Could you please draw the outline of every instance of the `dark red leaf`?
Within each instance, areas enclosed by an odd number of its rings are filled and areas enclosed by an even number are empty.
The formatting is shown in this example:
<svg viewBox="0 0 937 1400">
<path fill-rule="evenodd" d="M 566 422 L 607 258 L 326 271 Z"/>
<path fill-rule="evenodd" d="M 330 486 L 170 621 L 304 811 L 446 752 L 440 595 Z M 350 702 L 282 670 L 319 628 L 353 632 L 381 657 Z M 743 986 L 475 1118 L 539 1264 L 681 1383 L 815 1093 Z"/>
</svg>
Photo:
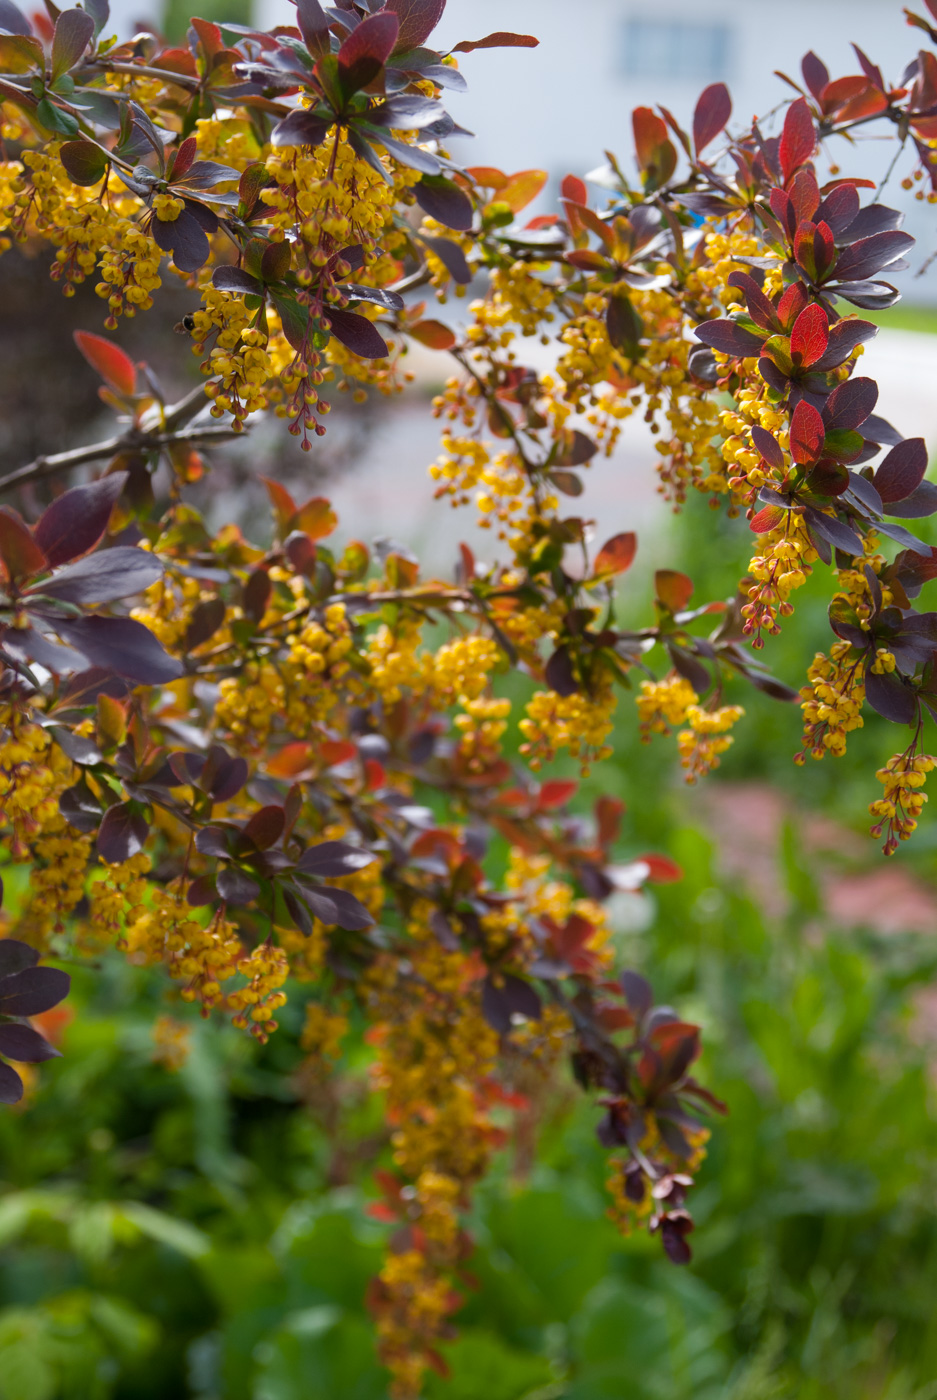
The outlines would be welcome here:
<svg viewBox="0 0 937 1400">
<path fill-rule="evenodd" d="M 105 532 L 113 507 L 127 480 L 127 472 L 115 472 L 89 484 L 72 488 L 61 495 L 47 508 L 34 528 L 34 539 L 45 554 L 49 564 L 53 567 L 67 562 L 93 549 Z"/>
<path fill-rule="evenodd" d="M 780 526 L 785 514 L 783 508 L 773 505 L 766 505 L 750 520 L 750 528 L 756 533 L 766 533 Z"/>
<path fill-rule="evenodd" d="M 340 342 L 362 358 L 379 359 L 386 357 L 389 353 L 388 346 L 372 322 L 363 316 L 350 312 L 330 308 L 328 313 L 332 332 Z"/>
<path fill-rule="evenodd" d="M 337 54 L 338 70 L 343 90 L 349 96 L 369 84 L 379 74 L 393 51 L 398 37 L 399 25 L 397 15 L 386 9 L 364 19 L 349 35 L 342 44 Z"/>
<path fill-rule="evenodd" d="M 787 112 L 778 150 L 783 176 L 786 183 L 797 169 L 811 158 L 816 146 L 816 133 L 812 114 L 805 98 L 798 98 L 792 103 Z"/>
<path fill-rule="evenodd" d="M 891 449 L 875 473 L 873 482 L 884 504 L 902 501 L 912 493 L 922 480 L 926 471 L 928 458 L 925 440 L 919 437 L 904 440 Z"/>
<path fill-rule="evenodd" d="M 554 692 L 565 698 L 579 692 L 580 687 L 573 669 L 571 654 L 566 646 L 560 646 L 552 654 L 545 665 L 544 674 L 546 682 Z"/>
<path fill-rule="evenodd" d="M 811 529 L 835 548 L 852 557 L 863 554 L 863 542 L 854 530 L 836 517 L 825 513 L 808 506 L 804 512 L 804 517 Z"/>
<path fill-rule="evenodd" d="M 155 242 L 163 251 L 171 252 L 174 263 L 180 271 L 191 272 L 199 270 L 209 258 L 210 245 L 198 218 L 190 208 L 186 208 L 173 220 L 163 220 L 158 217 L 152 219 L 150 231 Z"/>
<path fill-rule="evenodd" d="M 732 109 L 731 99 L 727 87 L 722 83 L 715 83 L 705 89 L 697 102 L 693 119 L 693 137 L 697 156 L 724 129 L 731 115 Z"/>
<path fill-rule="evenodd" d="M 24 1017 L 39 1015 L 55 1006 L 67 996 L 70 986 L 70 976 L 59 969 L 33 966 L 4 978 L 0 982 L 0 1015 Z"/>
<path fill-rule="evenodd" d="M 399 27 L 394 53 L 405 53 L 422 46 L 438 24 L 445 9 L 446 0 L 385 0 L 385 8 L 392 11 L 397 15 Z"/>
<path fill-rule="evenodd" d="M 878 387 L 875 381 L 865 376 L 848 380 L 838 386 L 829 397 L 823 409 L 823 416 L 828 432 L 836 430 L 849 430 L 857 428 L 867 420 L 877 403 Z"/>
<path fill-rule="evenodd" d="M 212 284 L 216 289 L 239 295 L 261 295 L 263 291 L 262 285 L 258 279 L 252 276 L 243 269 L 231 266 L 223 266 L 214 268 L 212 276 Z"/>
<path fill-rule="evenodd" d="M 925 518 L 937 512 L 937 485 L 924 479 L 909 495 L 900 501 L 890 503 L 885 513 L 892 517 L 911 518 Z"/>
<path fill-rule="evenodd" d="M 806 86 L 813 96 L 818 100 L 823 90 L 830 81 L 829 73 L 824 63 L 810 50 L 803 58 L 801 62 L 801 70 Z"/>
<path fill-rule="evenodd" d="M 264 850 L 275 844 L 283 833 L 285 823 L 284 810 L 281 806 L 269 805 L 257 810 L 243 829 L 242 836 L 257 849 Z"/>
<path fill-rule="evenodd" d="M 268 570 L 263 568 L 257 568 L 249 576 L 242 590 L 241 601 L 245 614 L 258 625 L 266 612 L 272 589 L 272 585 Z"/>
<path fill-rule="evenodd" d="M 829 336 L 829 322 L 827 314 L 819 304 L 811 304 L 804 309 L 797 318 L 791 332 L 791 353 L 797 363 L 803 368 L 809 367 L 819 360 L 827 348 Z"/>
<path fill-rule="evenodd" d="M 776 308 L 755 280 L 747 273 L 737 271 L 730 274 L 728 281 L 729 285 L 743 291 L 751 318 L 767 331 L 775 332 L 781 329 Z"/>
<path fill-rule="evenodd" d="M 813 464 L 820 454 L 825 433 L 824 424 L 820 412 L 805 400 L 801 400 L 795 408 L 790 427 L 790 448 L 794 461 L 801 465 Z"/>
</svg>

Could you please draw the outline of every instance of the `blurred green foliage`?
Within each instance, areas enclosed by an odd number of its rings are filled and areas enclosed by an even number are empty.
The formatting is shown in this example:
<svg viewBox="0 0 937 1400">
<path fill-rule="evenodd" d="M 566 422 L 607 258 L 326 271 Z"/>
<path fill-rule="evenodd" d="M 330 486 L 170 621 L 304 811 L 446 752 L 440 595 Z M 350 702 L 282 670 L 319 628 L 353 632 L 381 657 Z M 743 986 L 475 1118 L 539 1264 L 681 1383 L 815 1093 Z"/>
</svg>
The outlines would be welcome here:
<svg viewBox="0 0 937 1400">
<path fill-rule="evenodd" d="M 427 1400 L 923 1400 L 937 1393 L 937 1322 L 935 1318 L 937 1126 L 929 1112 L 929 1057 L 906 1034 L 909 997 L 935 975 L 932 951 L 921 938 L 878 940 L 864 933 L 819 935 L 816 894 L 792 839 L 786 842 L 791 909 L 783 924 L 767 925 L 752 902 L 716 877 L 707 841 L 690 828 L 673 828 L 668 846 L 687 871 L 683 884 L 660 889 L 652 927 L 619 934 L 621 957 L 654 971 L 658 993 L 704 1024 L 707 1082 L 731 1104 L 731 1118 L 717 1125 L 696 1200 L 695 1263 L 683 1271 L 665 1262 L 656 1239 L 619 1239 L 605 1218 L 605 1154 L 592 1135 L 595 1112 L 564 1090 L 542 1124 L 536 1166 L 522 1175 L 510 1150 L 479 1194 L 472 1227 L 479 1246 L 470 1266 L 480 1286 L 468 1296 L 448 1382 L 432 1376 Z M 4 1187 L 0 1200 L 0 1398 L 6 1400 L 157 1400 L 385 1400 L 363 1298 L 386 1233 L 365 1211 L 378 1116 L 359 1093 L 365 1053 L 354 1037 L 338 1081 L 350 1121 L 337 1133 L 314 1093 L 299 1098 L 301 988 L 268 1047 L 261 1051 L 223 1026 L 193 1021 L 192 1054 L 178 1073 L 152 1063 L 152 1024 L 163 992 L 162 977 L 128 967 L 116 955 L 78 973 L 64 1059 L 45 1068 L 32 1107 L 0 1118 Z"/>
</svg>

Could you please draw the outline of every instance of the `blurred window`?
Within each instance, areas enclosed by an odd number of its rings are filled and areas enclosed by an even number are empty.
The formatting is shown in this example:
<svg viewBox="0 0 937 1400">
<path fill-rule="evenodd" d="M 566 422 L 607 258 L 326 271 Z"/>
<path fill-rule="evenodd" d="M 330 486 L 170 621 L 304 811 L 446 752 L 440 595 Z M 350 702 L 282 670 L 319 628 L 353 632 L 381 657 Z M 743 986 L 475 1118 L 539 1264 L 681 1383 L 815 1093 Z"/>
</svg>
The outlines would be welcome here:
<svg viewBox="0 0 937 1400">
<path fill-rule="evenodd" d="M 623 50 L 623 70 L 628 75 L 661 78 L 715 80 L 726 76 L 730 37 L 727 25 L 665 20 L 633 18 L 626 21 Z"/>
</svg>

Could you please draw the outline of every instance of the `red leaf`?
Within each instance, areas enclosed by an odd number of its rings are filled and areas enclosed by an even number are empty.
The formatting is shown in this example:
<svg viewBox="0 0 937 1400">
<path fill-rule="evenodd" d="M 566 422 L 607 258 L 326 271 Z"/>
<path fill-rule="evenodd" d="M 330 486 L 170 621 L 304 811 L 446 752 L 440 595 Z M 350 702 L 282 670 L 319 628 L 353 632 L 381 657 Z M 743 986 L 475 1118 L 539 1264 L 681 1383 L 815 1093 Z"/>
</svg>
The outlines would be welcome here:
<svg viewBox="0 0 937 1400">
<path fill-rule="evenodd" d="M 825 434 L 823 420 L 819 411 L 805 400 L 801 400 L 795 408 L 791 423 L 790 434 L 790 448 L 794 461 L 800 465 L 809 465 L 816 461 L 820 454 Z"/>
<path fill-rule="evenodd" d="M 680 572 L 669 570 L 660 570 L 655 573 L 655 587 L 657 598 L 672 614 L 684 610 L 692 595 L 693 589 L 692 579 Z"/>
<path fill-rule="evenodd" d="M 697 156 L 723 130 L 731 115 L 732 105 L 728 90 L 724 83 L 715 83 L 706 88 L 701 95 L 695 108 L 693 120 L 693 135 Z"/>
<path fill-rule="evenodd" d="M 119 347 L 104 338 L 92 333 L 77 330 L 73 334 L 76 345 L 88 363 L 115 392 L 125 396 L 132 396 L 136 389 L 136 370 L 132 361 Z"/>
<path fill-rule="evenodd" d="M 630 566 L 635 556 L 637 545 L 636 535 L 632 532 L 626 532 L 614 536 L 603 545 L 594 562 L 594 573 L 596 577 L 611 577 L 625 572 Z"/>
<path fill-rule="evenodd" d="M 419 322 L 409 328 L 409 334 L 421 343 L 434 350 L 449 350 L 456 344 L 456 337 L 452 329 L 436 319 L 428 319 Z"/>
<path fill-rule="evenodd" d="M 809 367 L 821 358 L 827 348 L 829 337 L 829 323 L 827 314 L 819 304 L 811 304 L 800 313 L 791 331 L 791 352 L 801 367 Z"/>
<path fill-rule="evenodd" d="M 266 487 L 276 519 L 279 531 L 285 535 L 289 530 L 297 512 L 297 506 L 289 492 L 278 482 L 261 475 L 260 479 Z"/>
<path fill-rule="evenodd" d="M 561 195 L 564 200 L 568 200 L 581 205 L 587 205 L 588 199 L 588 192 L 585 183 L 580 177 L 571 174 L 564 177 L 561 186 Z"/>
<path fill-rule="evenodd" d="M 462 41 L 450 51 L 454 53 L 467 53 L 480 49 L 503 47 L 522 47 L 531 48 L 539 46 L 539 40 L 532 36 L 503 31 L 496 31 L 477 41 Z"/>
<path fill-rule="evenodd" d="M 683 877 L 683 870 L 677 863 L 665 856 L 657 854 L 645 854 L 637 858 L 646 863 L 649 868 L 648 880 L 655 883 L 670 883 L 680 881 Z"/>
<path fill-rule="evenodd" d="M 4 505 L 0 510 L 0 555 L 11 578 L 22 579 L 30 576 L 47 567 L 47 559 L 42 549 L 35 541 L 29 528 L 15 510 Z"/>
<path fill-rule="evenodd" d="M 446 0 L 385 0 L 384 9 L 395 12 L 399 22 L 399 30 L 394 51 L 402 53 L 422 46 L 440 21 L 445 8 Z"/>
<path fill-rule="evenodd" d="M 553 810 L 564 805 L 574 796 L 578 788 L 578 782 L 574 780 L 550 780 L 542 785 L 536 801 L 536 811 L 543 811 Z"/>
<path fill-rule="evenodd" d="M 194 16 L 190 22 L 197 35 L 205 54 L 209 58 L 222 51 L 225 46 L 223 34 L 217 24 Z"/>
<path fill-rule="evenodd" d="M 816 134 L 813 118 L 805 98 L 798 98 L 791 104 L 786 115 L 782 134 L 779 145 L 779 156 L 785 183 L 798 168 L 811 158 L 816 146 Z"/>
<path fill-rule="evenodd" d="M 636 156 L 643 171 L 654 163 L 657 149 L 668 140 L 667 128 L 663 119 L 649 107 L 639 107 L 633 110 L 632 119 Z"/>
<path fill-rule="evenodd" d="M 778 527 L 781 523 L 786 512 L 780 507 L 773 505 L 767 505 L 753 517 L 750 523 L 750 528 L 756 533 L 765 533 Z"/>
</svg>

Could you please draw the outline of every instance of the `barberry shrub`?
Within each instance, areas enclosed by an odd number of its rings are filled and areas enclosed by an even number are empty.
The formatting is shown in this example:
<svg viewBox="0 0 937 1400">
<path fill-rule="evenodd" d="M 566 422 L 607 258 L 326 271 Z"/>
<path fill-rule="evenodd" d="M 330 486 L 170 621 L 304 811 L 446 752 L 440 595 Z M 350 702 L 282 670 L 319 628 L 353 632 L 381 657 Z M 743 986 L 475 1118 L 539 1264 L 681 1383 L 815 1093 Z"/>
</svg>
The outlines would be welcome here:
<svg viewBox="0 0 937 1400">
<path fill-rule="evenodd" d="M 7 861 L 29 865 L 30 893 L 2 962 L 0 1053 L 25 1060 L 46 1055 L 25 1018 L 65 992 L 36 954 L 81 956 L 115 944 L 137 963 L 164 963 L 180 997 L 266 1041 L 292 977 L 311 991 L 303 1045 L 321 1072 L 338 1053 L 351 1016 L 363 1018 L 393 1148 L 374 1213 L 395 1227 L 370 1300 L 395 1396 L 416 1397 L 468 1285 L 468 1201 L 531 1083 L 546 1081 L 564 1056 L 600 1111 L 614 1220 L 647 1223 L 677 1264 L 690 1258 L 687 1196 L 718 1102 L 691 1075 L 700 1031 L 655 1000 L 643 975 L 614 968 L 605 902 L 613 892 L 680 877 L 667 855 L 616 852 L 622 800 L 607 792 L 588 821 L 569 812 L 577 784 L 543 771 L 561 753 L 601 775 L 619 697 L 633 692 L 643 737 L 674 732 L 688 782 L 716 767 L 744 710 L 724 693 L 748 683 L 805 711 L 804 756 L 836 758 L 868 711 L 904 728 L 905 745 L 878 774 L 885 793 L 870 808 L 887 854 L 913 832 L 925 798 L 924 722 L 937 712 L 937 615 L 913 607 L 937 560 L 904 523 L 937 509 L 925 448 L 876 414 L 877 386 L 857 365 L 877 327 L 856 312 L 888 309 L 899 295 L 887 280 L 913 242 L 865 176 L 828 169 L 833 139 L 874 121 L 908 152 L 912 182 L 937 189 L 937 57 L 922 50 L 894 88 L 858 49 L 859 73 L 835 79 L 811 52 L 792 98 L 763 125 L 737 126 L 722 83 L 702 93 L 688 133 L 665 108 L 634 111 L 634 155 L 597 173 L 598 202 L 577 174 L 562 181 L 560 212 L 520 221 L 547 175 L 456 165 L 445 149 L 456 128 L 442 97 L 464 86 L 458 55 L 537 41 L 501 31 L 442 54 L 428 46 L 445 0 L 297 0 L 296 23 L 266 32 L 193 18 L 184 48 L 143 32 L 124 44 L 107 37 L 107 0 L 28 18 L 0 0 L 2 246 L 54 247 L 52 274 L 67 295 L 93 277 L 104 324 L 75 337 L 119 423 L 111 440 L 50 455 L 1 477 L 5 492 L 31 487 L 22 509 L 0 506 L 3 836 Z M 410 554 L 343 539 L 328 499 L 297 500 L 271 478 L 272 544 L 264 548 L 231 526 L 212 532 L 185 497 L 227 439 L 271 411 L 307 451 L 324 432 L 331 391 L 397 393 L 410 340 L 434 351 L 454 370 L 433 408 L 445 427 L 431 475 L 441 507 L 475 508 L 498 561 L 482 567 L 465 545 L 452 578 L 426 580 Z M 613 451 L 624 419 L 641 411 L 656 436 L 662 490 L 677 506 L 697 490 L 755 535 L 753 558 L 735 599 L 693 599 L 693 581 L 677 569 L 658 571 L 649 625 L 629 631 L 616 618 L 616 586 L 635 558 L 636 536 L 623 530 L 591 549 L 592 523 L 574 514 L 585 471 Z M 181 324 L 200 359 L 205 385 L 175 404 L 113 338 L 123 318 L 147 313 L 167 275 L 185 283 L 195 307 Z M 811 661 L 800 696 L 768 675 L 759 654 L 793 613 L 795 592 L 818 567 L 830 581 L 831 648 Z M 479 285 L 463 335 L 427 313 L 428 299 Z M 532 336 L 556 349 L 547 372 L 524 364 Z M 530 699 L 513 703 L 501 678 L 516 669 L 531 679 Z M 3 1066 L 3 1096 L 16 1099 L 15 1073 Z"/>
</svg>

